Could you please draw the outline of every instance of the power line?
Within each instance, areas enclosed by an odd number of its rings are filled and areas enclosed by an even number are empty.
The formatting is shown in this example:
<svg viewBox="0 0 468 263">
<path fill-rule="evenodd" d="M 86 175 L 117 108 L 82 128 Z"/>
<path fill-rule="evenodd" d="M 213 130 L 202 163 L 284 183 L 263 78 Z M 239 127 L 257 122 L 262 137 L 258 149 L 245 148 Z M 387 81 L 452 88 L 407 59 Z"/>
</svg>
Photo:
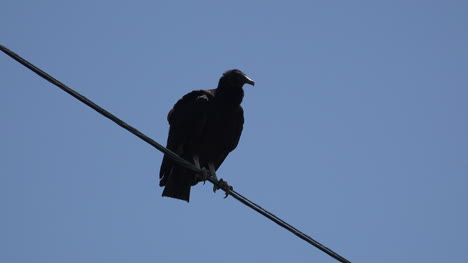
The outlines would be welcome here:
<svg viewBox="0 0 468 263">
<path fill-rule="evenodd" d="M 180 165 L 197 173 L 202 173 L 203 171 L 192 164 L 166 148 L 136 129 L 82 95 L 51 76 L 15 53 L 4 46 L 0 44 L 0 49 L 9 56 L 51 83 L 55 85 L 72 96 L 120 126 L 154 147 L 168 156 Z M 255 203 L 233 190 L 229 190 L 229 194 L 240 202 L 261 214 L 289 231 L 305 241 L 316 247 L 330 256 L 343 263 L 351 263 L 351 262 L 294 227 Z M 222 184 L 217 180 L 212 177 L 206 179 L 226 192 Z"/>
</svg>

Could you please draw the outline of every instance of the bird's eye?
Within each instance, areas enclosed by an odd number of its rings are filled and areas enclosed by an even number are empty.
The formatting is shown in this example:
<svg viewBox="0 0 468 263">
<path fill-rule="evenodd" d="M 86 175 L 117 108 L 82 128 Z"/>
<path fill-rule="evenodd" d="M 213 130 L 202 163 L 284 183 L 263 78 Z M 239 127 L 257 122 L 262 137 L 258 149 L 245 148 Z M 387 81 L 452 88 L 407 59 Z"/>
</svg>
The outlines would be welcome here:
<svg viewBox="0 0 468 263">
<path fill-rule="evenodd" d="M 235 76 L 232 78 L 232 82 L 236 84 L 237 84 L 241 83 L 241 79 L 237 76 Z"/>
</svg>

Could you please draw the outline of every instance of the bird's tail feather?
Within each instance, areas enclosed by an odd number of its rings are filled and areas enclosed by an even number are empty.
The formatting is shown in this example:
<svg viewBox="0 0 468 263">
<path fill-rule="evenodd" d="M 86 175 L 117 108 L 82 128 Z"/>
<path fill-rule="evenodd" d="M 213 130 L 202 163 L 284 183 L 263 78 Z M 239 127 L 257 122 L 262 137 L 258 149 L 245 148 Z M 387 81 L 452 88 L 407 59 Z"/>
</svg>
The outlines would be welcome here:
<svg viewBox="0 0 468 263">
<path fill-rule="evenodd" d="M 180 166 L 174 165 L 171 170 L 167 179 L 162 195 L 163 196 L 171 197 L 189 202 L 191 185 L 193 185 L 193 177 L 192 172 Z"/>
</svg>

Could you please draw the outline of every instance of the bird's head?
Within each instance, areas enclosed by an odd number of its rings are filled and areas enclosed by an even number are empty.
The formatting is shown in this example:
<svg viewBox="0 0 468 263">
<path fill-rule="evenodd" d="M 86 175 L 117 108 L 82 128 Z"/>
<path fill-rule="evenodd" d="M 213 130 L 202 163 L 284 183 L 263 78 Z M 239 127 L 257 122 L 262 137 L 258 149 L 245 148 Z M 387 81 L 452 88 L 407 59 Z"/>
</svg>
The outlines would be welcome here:
<svg viewBox="0 0 468 263">
<path fill-rule="evenodd" d="M 222 85 L 230 86 L 231 87 L 242 88 L 244 84 L 249 84 L 253 86 L 255 85 L 255 82 L 246 75 L 241 71 L 237 69 L 233 69 L 225 72 L 224 73 L 220 80 L 219 84 Z"/>
</svg>

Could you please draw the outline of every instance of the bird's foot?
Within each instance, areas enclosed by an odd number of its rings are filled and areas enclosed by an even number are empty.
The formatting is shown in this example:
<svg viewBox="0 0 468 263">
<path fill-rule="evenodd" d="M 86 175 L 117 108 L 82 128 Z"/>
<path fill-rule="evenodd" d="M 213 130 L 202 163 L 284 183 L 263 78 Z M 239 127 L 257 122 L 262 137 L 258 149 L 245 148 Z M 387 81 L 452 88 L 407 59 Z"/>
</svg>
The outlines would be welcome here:
<svg viewBox="0 0 468 263">
<path fill-rule="evenodd" d="M 198 183 L 199 182 L 203 181 L 203 184 L 205 184 L 207 179 L 211 176 L 211 172 L 208 169 L 202 168 L 202 172 L 200 173 L 195 174 L 195 179 Z"/>
<path fill-rule="evenodd" d="M 233 187 L 227 183 L 228 182 L 220 178 L 219 183 L 222 186 L 220 187 L 219 187 L 215 184 L 213 187 L 213 191 L 215 192 L 220 189 L 224 190 L 225 192 L 226 193 L 224 198 L 227 198 L 230 193 L 233 189 Z"/>
</svg>

